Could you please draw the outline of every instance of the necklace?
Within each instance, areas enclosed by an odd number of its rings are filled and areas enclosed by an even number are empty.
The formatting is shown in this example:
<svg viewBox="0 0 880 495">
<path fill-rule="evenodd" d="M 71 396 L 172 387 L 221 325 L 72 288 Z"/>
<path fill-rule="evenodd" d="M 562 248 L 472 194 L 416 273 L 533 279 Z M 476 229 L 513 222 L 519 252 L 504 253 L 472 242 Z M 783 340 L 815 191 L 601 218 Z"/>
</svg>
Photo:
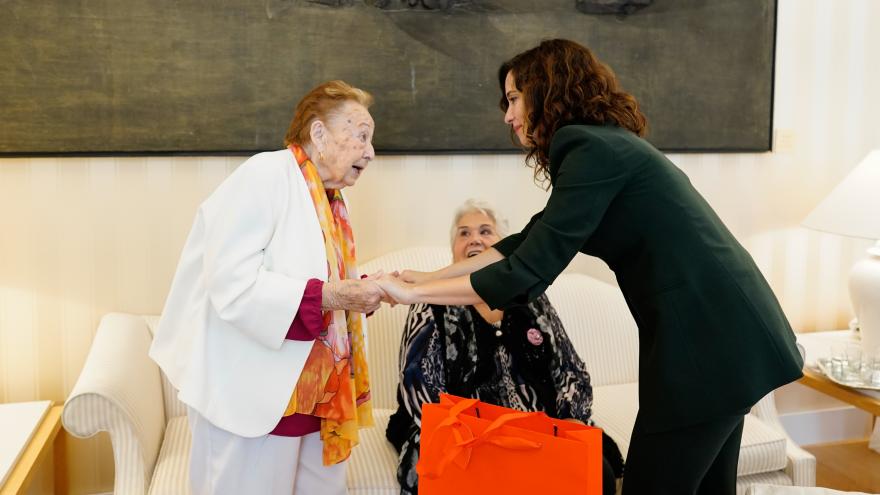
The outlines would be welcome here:
<svg viewBox="0 0 880 495">
<path fill-rule="evenodd" d="M 470 307 L 476 312 L 476 318 L 480 319 L 495 329 L 495 336 L 500 338 L 503 334 L 501 329 L 503 317 L 503 313 L 499 311 L 498 313 L 501 317 L 492 318 L 494 312 L 488 309 L 488 307 L 484 305 L 475 305 Z"/>
</svg>

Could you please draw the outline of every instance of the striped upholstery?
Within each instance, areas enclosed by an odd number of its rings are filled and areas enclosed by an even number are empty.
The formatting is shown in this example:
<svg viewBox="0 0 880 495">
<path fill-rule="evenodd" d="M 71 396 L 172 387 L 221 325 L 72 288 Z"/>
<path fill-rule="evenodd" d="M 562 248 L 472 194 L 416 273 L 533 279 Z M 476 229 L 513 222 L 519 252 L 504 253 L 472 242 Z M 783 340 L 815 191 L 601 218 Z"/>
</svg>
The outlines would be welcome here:
<svg viewBox="0 0 880 495">
<path fill-rule="evenodd" d="M 748 491 L 749 487 L 754 484 L 766 484 L 780 486 L 792 486 L 791 478 L 781 471 L 772 471 L 774 472 L 762 473 L 748 476 L 738 477 L 736 487 L 736 495 L 745 495 Z"/>
<path fill-rule="evenodd" d="M 816 460 L 814 456 L 801 448 L 789 437 L 781 423 L 776 408 L 773 393 L 770 393 L 759 401 L 752 409 L 751 414 L 759 418 L 766 425 L 772 429 L 785 435 L 786 441 L 786 455 L 788 462 L 785 471 L 793 486 L 816 486 Z"/>
<path fill-rule="evenodd" d="M 187 474 L 190 436 L 184 408 L 172 386 L 147 354 L 158 317 L 114 314 L 103 317 L 83 371 L 66 403 L 62 418 L 65 428 L 74 436 L 87 437 L 106 430 L 110 433 L 116 467 L 114 489 L 116 495 L 188 494 Z M 635 325 L 617 288 L 583 275 L 563 274 L 547 292 L 592 376 L 595 396 L 594 407 L 595 420 L 626 450 L 637 407 L 638 338 Z M 383 435 L 390 414 L 396 406 L 395 392 L 398 381 L 398 348 L 408 306 L 383 307 L 368 320 L 368 351 L 377 427 L 362 431 L 362 442 L 354 451 L 347 472 L 349 491 L 356 495 L 399 494 L 395 476 L 397 455 Z M 815 458 L 799 448 L 783 433 L 771 394 L 756 405 L 746 421 L 737 487 L 737 495 L 745 495 L 746 486 L 757 483 L 776 485 L 815 485 Z M 448 247 L 424 247 L 395 251 L 360 266 L 363 273 L 404 268 L 431 270 L 451 261 Z"/>
<path fill-rule="evenodd" d="M 786 453 L 786 437 L 781 433 L 772 429 L 752 414 L 746 415 L 741 445 L 737 475 L 741 476 L 768 472 L 779 471 L 785 468 L 787 462 Z"/>
<path fill-rule="evenodd" d="M 166 426 L 165 434 L 162 446 L 150 486 L 149 495 L 163 495 L 170 494 L 185 495 L 190 493 L 189 476 L 189 455 L 191 444 L 191 436 L 186 416 L 179 416 L 171 419 Z"/>
<path fill-rule="evenodd" d="M 113 448 L 116 471 L 114 491 L 117 495 L 144 494 L 159 452 L 165 425 L 165 419 L 159 369 L 147 354 L 152 338 L 144 318 L 133 315 L 111 313 L 102 318 L 81 374 L 65 404 L 62 419 L 65 429 L 77 437 L 90 437 L 101 431 L 109 432 Z"/>
<path fill-rule="evenodd" d="M 108 399 L 98 394 L 82 394 L 66 402 L 62 415 L 62 419 L 65 430 L 75 437 L 84 438 L 90 437 L 102 431 L 109 432 L 113 450 L 115 476 L 113 493 L 121 495 L 144 495 L 146 491 L 148 477 L 143 459 L 141 444 L 130 420 L 119 408 Z"/>
<path fill-rule="evenodd" d="M 398 455 L 392 446 L 385 438 L 384 434 L 390 415 L 395 411 L 391 409 L 374 409 L 375 427 L 361 430 L 361 444 L 354 449 L 347 468 L 347 482 L 350 495 L 399 495 L 400 488 L 396 480 L 396 474 Z"/>
<path fill-rule="evenodd" d="M 862 492 L 850 492 L 840 491 L 828 488 L 814 487 L 786 486 L 774 486 L 770 484 L 763 484 L 752 485 L 744 495 L 870 495 Z"/>
<path fill-rule="evenodd" d="M 601 427 L 617 444 L 624 456 L 628 452 L 630 435 L 635 421 L 638 403 L 637 394 L 637 382 L 617 385 L 609 385 L 594 387 L 593 418 L 597 426 Z"/>
</svg>

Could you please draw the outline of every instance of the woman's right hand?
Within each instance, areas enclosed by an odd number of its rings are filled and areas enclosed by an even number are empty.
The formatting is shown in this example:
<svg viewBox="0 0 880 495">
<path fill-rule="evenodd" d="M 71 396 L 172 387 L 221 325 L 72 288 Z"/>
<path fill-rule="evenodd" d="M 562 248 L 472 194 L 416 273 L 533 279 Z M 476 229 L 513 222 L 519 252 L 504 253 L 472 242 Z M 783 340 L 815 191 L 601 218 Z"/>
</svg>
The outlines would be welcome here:
<svg viewBox="0 0 880 495">
<path fill-rule="evenodd" d="M 325 282 L 322 289 L 322 310 L 345 310 L 365 313 L 369 313 L 378 309 L 386 295 L 383 289 L 373 280 L 364 279 L 360 280 L 346 279 L 342 280 Z"/>
</svg>

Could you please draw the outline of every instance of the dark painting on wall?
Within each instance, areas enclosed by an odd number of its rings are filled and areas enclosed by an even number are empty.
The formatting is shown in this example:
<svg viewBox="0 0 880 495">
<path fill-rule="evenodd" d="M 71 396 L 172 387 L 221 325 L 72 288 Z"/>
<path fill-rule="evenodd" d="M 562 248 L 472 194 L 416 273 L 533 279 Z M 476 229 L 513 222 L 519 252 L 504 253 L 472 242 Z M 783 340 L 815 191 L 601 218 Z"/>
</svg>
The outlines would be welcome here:
<svg viewBox="0 0 880 495">
<path fill-rule="evenodd" d="M 616 71 L 625 89 L 639 98 L 650 123 L 649 140 L 666 151 L 763 151 L 770 147 L 776 0 L 175 0 L 0 0 L 0 154 L 86 153 L 246 153 L 280 148 L 296 102 L 309 88 L 327 79 L 343 79 L 375 94 L 376 146 L 380 152 L 494 152 L 515 150 L 497 104 L 500 95 L 496 71 L 501 62 L 547 38 L 566 37 L 589 46 Z"/>
</svg>

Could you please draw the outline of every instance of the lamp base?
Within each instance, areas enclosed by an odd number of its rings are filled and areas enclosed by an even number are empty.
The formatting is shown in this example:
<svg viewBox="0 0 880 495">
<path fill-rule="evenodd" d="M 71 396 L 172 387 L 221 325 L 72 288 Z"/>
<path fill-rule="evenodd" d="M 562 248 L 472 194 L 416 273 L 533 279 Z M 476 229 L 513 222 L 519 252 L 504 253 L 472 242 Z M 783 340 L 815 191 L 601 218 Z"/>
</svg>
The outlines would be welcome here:
<svg viewBox="0 0 880 495">
<path fill-rule="evenodd" d="M 855 264 L 850 274 L 849 286 L 850 294 L 858 321 L 859 330 L 863 352 L 866 357 L 880 356 L 880 240 L 875 245 L 867 250 L 868 256 Z"/>
</svg>

